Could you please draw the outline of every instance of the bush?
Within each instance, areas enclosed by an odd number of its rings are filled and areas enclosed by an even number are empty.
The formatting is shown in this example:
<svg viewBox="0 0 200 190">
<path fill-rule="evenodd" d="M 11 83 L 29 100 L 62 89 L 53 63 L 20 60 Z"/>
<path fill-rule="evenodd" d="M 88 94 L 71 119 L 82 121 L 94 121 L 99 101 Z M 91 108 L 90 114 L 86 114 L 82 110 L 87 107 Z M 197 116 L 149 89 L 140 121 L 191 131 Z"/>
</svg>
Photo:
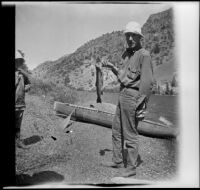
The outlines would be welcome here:
<svg viewBox="0 0 200 190">
<path fill-rule="evenodd" d="M 156 43 L 153 49 L 153 53 L 156 54 L 157 54 L 161 51 L 160 50 L 158 43 Z"/>
<path fill-rule="evenodd" d="M 110 88 L 106 88 L 105 87 L 104 92 L 111 93 L 119 93 L 120 89 L 120 87 L 118 86 L 116 87 Z"/>
<path fill-rule="evenodd" d="M 59 101 L 65 103 L 73 103 L 77 101 L 78 96 L 76 92 L 72 90 L 68 89 L 67 90 L 65 89 L 64 91 L 63 87 L 56 87 L 55 92 L 53 97 L 54 99 L 54 101 Z"/>
<path fill-rule="evenodd" d="M 73 93 L 69 90 L 66 92 L 61 89 L 58 88 L 54 91 L 49 92 L 48 96 L 49 94 L 49 96 L 54 98 L 52 99 L 55 101 L 57 101 L 65 103 L 73 103 L 77 101 L 77 97 L 76 93 Z"/>
<path fill-rule="evenodd" d="M 31 82 L 31 88 L 29 92 L 29 94 L 42 95 L 47 95 L 47 92 L 52 91 L 55 85 L 53 83 L 44 81 L 40 79 L 32 79 Z"/>
<path fill-rule="evenodd" d="M 40 96 L 45 95 L 45 97 L 52 97 L 53 99 L 53 101 L 58 101 L 66 103 L 73 103 L 76 101 L 77 101 L 78 96 L 76 92 L 70 89 L 66 89 L 66 87 L 62 86 L 57 86 L 57 85 L 53 83 L 48 81 L 44 81 L 39 79 L 33 79 L 31 82 L 31 88 L 29 92 L 29 94 L 34 95 L 38 95 Z"/>
</svg>

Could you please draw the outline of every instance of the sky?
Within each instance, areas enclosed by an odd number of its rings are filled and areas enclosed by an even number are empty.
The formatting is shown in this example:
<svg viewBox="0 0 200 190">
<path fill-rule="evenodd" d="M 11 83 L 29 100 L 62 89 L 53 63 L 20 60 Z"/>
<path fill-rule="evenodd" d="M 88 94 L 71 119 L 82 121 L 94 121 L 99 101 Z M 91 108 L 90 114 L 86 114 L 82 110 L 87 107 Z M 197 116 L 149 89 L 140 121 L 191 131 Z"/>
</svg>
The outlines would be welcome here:
<svg viewBox="0 0 200 190">
<path fill-rule="evenodd" d="M 119 30 L 123 30 L 125 26 L 129 21 L 134 20 L 143 25 L 151 14 L 160 12 L 171 7 L 171 3 L 149 4 L 102 4 L 104 3 L 96 4 L 91 4 L 67 3 L 61 2 L 59 3 L 41 2 L 39 3 L 20 3 L 16 5 L 16 32 L 15 30 L 16 49 L 20 49 L 25 52 L 26 59 L 26 63 L 29 69 L 33 69 L 40 64 L 48 60 L 55 60 L 67 54 L 73 53 L 75 50 L 88 41 L 96 38 L 106 33 Z"/>
</svg>

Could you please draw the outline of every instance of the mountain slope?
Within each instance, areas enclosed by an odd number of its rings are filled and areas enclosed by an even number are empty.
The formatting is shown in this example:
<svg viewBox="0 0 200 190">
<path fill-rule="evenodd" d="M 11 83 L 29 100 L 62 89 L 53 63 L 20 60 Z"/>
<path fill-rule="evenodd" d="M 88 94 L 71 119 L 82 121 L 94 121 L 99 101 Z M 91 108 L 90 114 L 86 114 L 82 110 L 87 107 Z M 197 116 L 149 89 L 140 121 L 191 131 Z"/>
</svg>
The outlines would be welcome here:
<svg viewBox="0 0 200 190">
<path fill-rule="evenodd" d="M 142 30 L 145 36 L 146 42 L 145 48 L 150 51 L 152 58 L 154 66 L 155 76 L 158 81 L 167 80 L 171 79 L 171 77 L 175 74 L 173 73 L 177 70 L 177 66 L 175 62 L 174 55 L 174 40 L 175 36 L 174 31 L 173 16 L 173 12 L 172 8 L 167 10 L 156 14 L 151 15 L 148 19 L 146 23 L 143 25 Z"/>
<path fill-rule="evenodd" d="M 69 55 L 62 57 L 55 61 L 51 61 L 43 63 L 33 70 L 33 76 L 42 79 L 48 80 L 53 82 L 59 84 L 66 86 L 70 86 L 77 89 L 81 89 L 90 90 L 95 88 L 95 76 L 96 74 L 94 66 L 93 58 L 98 56 L 101 58 L 107 56 L 109 60 L 115 64 L 117 67 L 120 62 L 122 53 L 125 49 L 125 39 L 122 31 L 113 31 L 113 32 L 104 34 L 97 38 L 89 41 L 84 44 L 80 47 L 73 53 Z M 174 58 L 174 41 L 173 18 L 173 12 L 171 8 L 167 10 L 156 14 L 151 15 L 143 26 L 142 31 L 145 36 L 144 47 L 151 52 L 152 60 L 154 66 L 155 76 L 157 81 L 170 81 L 172 78 L 176 69 Z M 112 72 L 108 70 L 104 69 L 104 83 L 106 88 L 111 88 L 117 85 L 116 78 Z"/>
</svg>

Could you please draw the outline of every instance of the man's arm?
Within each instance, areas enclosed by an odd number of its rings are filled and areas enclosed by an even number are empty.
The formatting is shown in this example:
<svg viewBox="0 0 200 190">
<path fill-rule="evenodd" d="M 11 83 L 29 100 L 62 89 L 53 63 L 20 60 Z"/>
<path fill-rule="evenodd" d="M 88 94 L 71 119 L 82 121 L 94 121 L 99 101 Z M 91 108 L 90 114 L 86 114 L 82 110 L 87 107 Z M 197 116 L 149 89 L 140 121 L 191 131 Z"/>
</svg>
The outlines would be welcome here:
<svg viewBox="0 0 200 190">
<path fill-rule="evenodd" d="M 113 73 L 117 76 L 118 76 L 119 71 L 117 67 L 113 66 L 111 70 L 112 70 Z"/>
<path fill-rule="evenodd" d="M 31 84 L 30 78 L 30 74 L 27 73 L 27 72 L 22 69 L 18 68 L 19 72 L 23 75 L 25 81 L 25 85 L 27 85 Z"/>
<path fill-rule="evenodd" d="M 31 81 L 30 80 L 30 76 L 27 72 L 22 69 L 18 69 L 21 74 L 22 74 L 24 78 L 25 92 L 28 92 L 29 91 L 31 87 L 30 88 Z"/>
<path fill-rule="evenodd" d="M 108 61 L 103 61 L 103 67 L 107 67 L 110 68 L 113 73 L 117 76 L 119 72 L 117 67 L 113 66 L 115 65 L 113 64 Z"/>
<path fill-rule="evenodd" d="M 151 57 L 145 55 L 142 60 L 141 76 L 140 81 L 139 91 L 140 93 L 146 95 L 148 99 L 151 93 L 151 90 L 153 82 L 153 72 L 151 62 Z"/>
</svg>

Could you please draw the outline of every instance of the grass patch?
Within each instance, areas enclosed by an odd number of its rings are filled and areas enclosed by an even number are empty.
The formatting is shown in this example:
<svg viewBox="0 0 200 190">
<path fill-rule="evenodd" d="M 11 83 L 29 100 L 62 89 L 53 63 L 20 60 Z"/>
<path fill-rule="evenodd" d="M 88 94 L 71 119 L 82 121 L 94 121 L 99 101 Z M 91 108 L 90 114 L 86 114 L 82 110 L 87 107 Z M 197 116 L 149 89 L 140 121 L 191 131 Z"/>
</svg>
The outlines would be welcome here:
<svg viewBox="0 0 200 190">
<path fill-rule="evenodd" d="M 31 88 L 28 94 L 33 95 L 35 95 L 47 97 L 51 97 L 53 101 L 58 101 L 66 103 L 73 103 L 77 101 L 78 97 L 77 93 L 72 89 L 67 88 L 64 86 L 54 84 L 53 82 L 41 80 L 42 79 L 37 79 L 33 78 L 31 81 Z"/>
</svg>

